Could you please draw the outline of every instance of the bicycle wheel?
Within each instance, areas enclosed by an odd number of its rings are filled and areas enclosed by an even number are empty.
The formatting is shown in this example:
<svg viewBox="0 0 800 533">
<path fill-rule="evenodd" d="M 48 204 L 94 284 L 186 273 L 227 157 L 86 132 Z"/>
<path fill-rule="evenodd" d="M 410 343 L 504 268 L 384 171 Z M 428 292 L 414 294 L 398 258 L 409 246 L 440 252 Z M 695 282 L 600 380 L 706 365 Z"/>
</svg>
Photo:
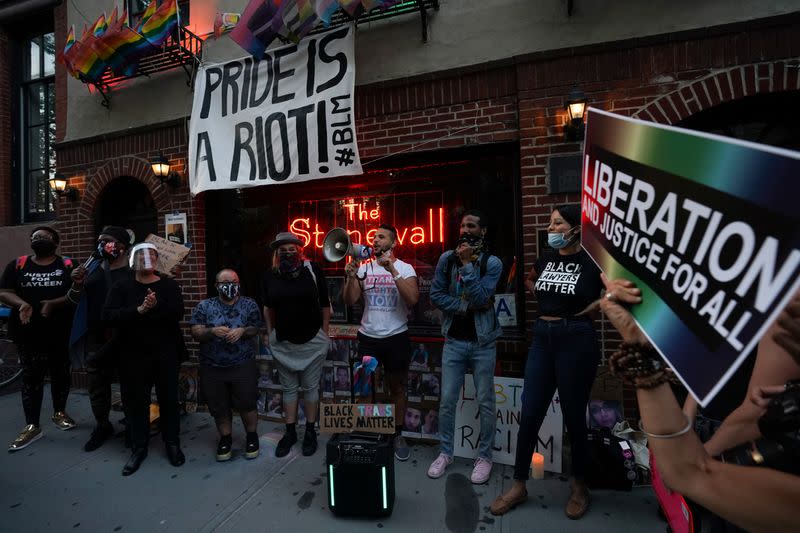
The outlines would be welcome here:
<svg viewBox="0 0 800 533">
<path fill-rule="evenodd" d="M 12 342 L 6 339 L 0 339 L 0 388 L 12 383 L 21 375 L 22 370 L 16 350 L 16 348 Z"/>
</svg>

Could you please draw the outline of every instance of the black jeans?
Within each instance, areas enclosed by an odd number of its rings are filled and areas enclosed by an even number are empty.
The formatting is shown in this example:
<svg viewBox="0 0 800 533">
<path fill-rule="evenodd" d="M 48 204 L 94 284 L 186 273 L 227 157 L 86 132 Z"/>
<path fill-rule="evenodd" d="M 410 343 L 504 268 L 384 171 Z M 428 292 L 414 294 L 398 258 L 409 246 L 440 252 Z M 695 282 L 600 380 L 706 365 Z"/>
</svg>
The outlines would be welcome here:
<svg viewBox="0 0 800 533">
<path fill-rule="evenodd" d="M 34 346 L 22 344 L 18 345 L 19 356 L 22 369 L 22 385 L 21 392 L 23 408 L 27 424 L 39 425 L 45 377 L 49 371 L 51 382 L 51 394 L 54 412 L 64 411 L 70 388 L 70 362 L 65 341 L 64 346 Z"/>
<path fill-rule="evenodd" d="M 528 480 L 531 457 L 537 443 L 538 433 L 556 389 L 558 389 L 563 418 L 570 436 L 573 475 L 579 479 L 585 478 L 588 467 L 588 450 L 586 420 L 586 408 L 601 356 L 596 332 L 591 320 L 582 318 L 571 318 L 554 321 L 537 320 L 534 327 L 534 336 L 526 364 L 523 390 L 520 426 L 518 434 L 514 474 L 516 480 Z"/>
<path fill-rule="evenodd" d="M 160 414 L 159 425 L 163 439 L 166 443 L 179 444 L 178 360 L 176 355 L 134 355 L 128 354 L 122 358 L 121 365 L 122 386 L 124 411 L 127 419 L 133 450 L 145 449 L 148 445 L 150 432 L 149 418 L 152 388 L 155 384 Z"/>
<path fill-rule="evenodd" d="M 91 408 L 95 419 L 98 424 L 108 424 L 111 407 L 112 394 L 111 385 L 117 379 L 119 364 L 119 360 L 116 352 L 106 349 L 102 349 L 105 344 L 105 340 L 98 335 L 92 338 L 89 347 L 89 353 L 86 358 L 85 366 L 88 378 L 88 389 Z"/>
</svg>

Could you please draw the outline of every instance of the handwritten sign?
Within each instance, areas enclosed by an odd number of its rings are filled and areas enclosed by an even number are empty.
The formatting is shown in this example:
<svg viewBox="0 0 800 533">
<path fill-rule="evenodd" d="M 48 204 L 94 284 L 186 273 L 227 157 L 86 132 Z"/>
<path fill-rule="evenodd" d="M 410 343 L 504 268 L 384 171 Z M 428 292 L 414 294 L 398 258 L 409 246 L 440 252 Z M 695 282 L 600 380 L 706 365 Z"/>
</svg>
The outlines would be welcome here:
<svg viewBox="0 0 800 533">
<path fill-rule="evenodd" d="M 496 428 L 492 460 L 497 463 L 513 465 L 515 460 L 517 437 L 521 412 L 521 397 L 524 379 L 516 378 L 494 377 L 496 409 Z M 458 457 L 476 458 L 479 447 L 480 423 L 479 408 L 472 376 L 467 374 L 456 409 L 454 453 Z M 545 470 L 560 473 L 562 468 L 562 434 L 563 422 L 558 393 L 555 394 L 538 434 L 538 439 L 535 451 L 545 456 Z"/>
<path fill-rule="evenodd" d="M 173 275 L 172 270 L 183 261 L 190 252 L 190 248 L 170 241 L 154 234 L 150 234 L 145 238 L 145 242 L 152 244 L 157 248 L 158 252 L 159 258 L 156 270 L 161 274 L 172 277 Z"/>
<path fill-rule="evenodd" d="M 347 433 L 355 431 L 361 432 L 393 434 L 395 430 L 395 408 L 393 404 L 321 404 L 320 431 L 324 433 Z"/>
</svg>

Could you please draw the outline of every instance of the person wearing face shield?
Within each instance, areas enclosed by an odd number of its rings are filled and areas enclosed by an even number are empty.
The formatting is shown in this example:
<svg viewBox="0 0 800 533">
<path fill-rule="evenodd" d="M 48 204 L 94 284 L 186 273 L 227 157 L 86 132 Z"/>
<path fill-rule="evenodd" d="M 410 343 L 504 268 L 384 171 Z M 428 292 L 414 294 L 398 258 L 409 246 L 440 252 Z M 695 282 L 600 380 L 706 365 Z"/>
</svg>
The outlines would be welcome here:
<svg viewBox="0 0 800 533">
<path fill-rule="evenodd" d="M 134 246 L 130 254 L 129 265 L 135 275 L 115 284 L 108 295 L 102 313 L 102 319 L 111 326 L 117 328 L 120 351 L 120 374 L 123 378 L 124 408 L 130 431 L 132 453 L 122 472 L 124 476 L 131 475 L 138 470 L 148 453 L 149 428 L 149 408 L 151 401 L 151 388 L 155 385 L 160 411 L 160 429 L 169 462 L 176 468 L 184 464 L 185 458 L 179 443 L 178 369 L 180 356 L 184 345 L 180 325 L 185 310 L 180 287 L 173 279 L 161 276 L 157 271 L 158 253 L 154 245 L 143 243 Z"/>
<path fill-rule="evenodd" d="M 383 366 L 389 395 L 397 413 L 406 413 L 408 375 L 411 357 L 411 347 L 408 332 L 408 316 L 420 297 L 416 273 L 411 265 L 397 258 L 393 253 L 397 243 L 397 229 L 390 225 L 382 224 L 374 230 L 373 244 L 375 260 L 367 263 L 352 261 L 345 266 L 344 302 L 350 306 L 363 298 L 364 310 L 358 334 L 358 352 L 359 360 L 368 355 L 376 358 Z M 396 427 L 394 443 L 395 457 L 402 462 L 410 458 L 410 448 L 402 435 L 402 421 Z"/>
<path fill-rule="evenodd" d="M 65 412 L 70 385 L 70 363 L 67 351 L 71 310 L 67 304 L 66 295 L 70 285 L 71 260 L 55 253 L 60 240 L 59 235 L 52 227 L 39 226 L 31 234 L 31 247 L 34 255 L 22 256 L 8 263 L 0 279 L 0 302 L 12 308 L 9 332 L 19 351 L 20 362 L 23 370 L 21 394 L 26 426 L 8 448 L 11 453 L 20 450 L 41 438 L 40 415 L 45 377 L 49 372 L 51 383 L 51 393 L 54 412 L 51 419 L 60 430 L 68 430 L 77 425 Z"/>
<path fill-rule="evenodd" d="M 319 384 L 322 367 L 330 342 L 327 332 L 330 318 L 330 304 L 326 281 L 321 268 L 315 263 L 304 259 L 301 239 L 290 232 L 280 232 L 269 246 L 272 251 L 272 268 L 265 274 L 262 284 L 262 298 L 270 346 L 275 360 L 283 393 L 283 405 L 286 418 L 286 432 L 279 442 L 275 452 L 276 457 L 282 457 L 288 454 L 292 446 L 297 442 L 296 425 L 298 407 L 297 398 L 298 389 L 302 390 L 306 420 L 302 449 L 303 456 L 311 456 L 317 451 L 317 439 L 315 427 L 318 412 Z"/>
<path fill-rule="evenodd" d="M 579 205 L 560 205 L 552 211 L 548 232 L 548 243 L 552 249 L 538 257 L 526 281 L 526 287 L 536 298 L 540 312 L 534 324 L 533 339 L 526 362 L 513 482 L 511 488 L 494 501 L 489 510 L 496 515 L 501 515 L 527 499 L 526 483 L 532 454 L 537 444 L 538 432 L 557 388 L 565 425 L 570 435 L 572 474 L 570 481 L 570 497 L 564 510 L 569 519 L 580 519 L 588 510 L 590 499 L 585 479 L 589 466 L 589 451 L 585 418 L 589 397 L 601 357 L 597 334 L 590 313 L 595 308 L 603 287 L 600 270 L 582 247 L 580 239 L 581 214 Z"/>
<path fill-rule="evenodd" d="M 255 358 L 258 349 L 257 336 L 264 324 L 258 304 L 253 299 L 241 295 L 239 275 L 231 269 L 224 269 L 216 274 L 215 285 L 218 295 L 200 302 L 193 311 L 190 321 L 192 337 L 200 343 L 200 386 L 211 413 L 215 420 L 220 437 L 216 453 L 217 461 L 228 461 L 232 455 L 232 407 L 238 411 L 246 430 L 245 457 L 251 460 L 259 455 L 259 443 L 257 431 L 258 370 Z"/>
<path fill-rule="evenodd" d="M 96 250 L 91 261 L 74 269 L 72 273 L 72 286 L 67 296 L 77 307 L 73 322 L 70 346 L 73 353 L 78 352 L 78 358 L 83 360 L 83 366 L 87 371 L 90 403 L 96 425 L 84 447 L 85 451 L 90 452 L 99 448 L 115 433 L 109 419 L 112 396 L 111 385 L 118 373 L 120 347 L 117 330 L 107 325 L 101 318 L 104 303 L 113 284 L 131 277 L 128 255 L 129 234 L 125 228 L 118 226 L 105 226 L 98 236 Z"/>
</svg>

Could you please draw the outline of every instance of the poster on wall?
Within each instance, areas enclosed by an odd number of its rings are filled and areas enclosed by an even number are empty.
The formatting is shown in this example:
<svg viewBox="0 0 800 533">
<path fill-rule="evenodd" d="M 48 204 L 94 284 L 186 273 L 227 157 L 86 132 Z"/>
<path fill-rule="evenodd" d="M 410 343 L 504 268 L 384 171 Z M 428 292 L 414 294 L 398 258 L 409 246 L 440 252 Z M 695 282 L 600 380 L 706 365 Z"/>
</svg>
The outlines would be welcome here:
<svg viewBox="0 0 800 533">
<path fill-rule="evenodd" d="M 165 238 L 168 240 L 177 244 L 184 245 L 188 242 L 188 232 L 187 217 L 186 213 L 173 213 L 165 215 Z"/>
<path fill-rule="evenodd" d="M 642 290 L 643 302 L 630 308 L 635 320 L 699 403 L 705 407 L 740 365 L 800 285 L 800 210 L 796 207 L 800 191 L 800 153 L 709 134 L 654 124 L 589 108 L 583 165 L 582 245 L 610 278 L 628 278 Z"/>
<path fill-rule="evenodd" d="M 493 461 L 500 464 L 513 465 L 515 460 L 517 436 L 521 412 L 521 397 L 524 379 L 499 377 L 495 376 L 494 380 L 496 408 L 496 429 L 493 450 Z M 454 452 L 456 456 L 470 458 L 478 457 L 480 426 L 479 409 L 472 374 L 467 374 L 457 405 L 454 438 Z M 545 456 L 545 471 L 560 473 L 562 468 L 562 435 L 563 421 L 557 392 L 548 409 L 540 430 L 535 451 Z"/>
<path fill-rule="evenodd" d="M 203 64 L 197 72 L 189 131 L 189 182 L 192 195 L 205 190 L 228 189 L 306 181 L 321 178 L 362 174 L 356 135 L 353 97 L 355 76 L 354 27 L 349 25 L 303 39 L 300 43 L 266 51 L 260 62 L 248 57 L 217 64 Z"/>
</svg>

